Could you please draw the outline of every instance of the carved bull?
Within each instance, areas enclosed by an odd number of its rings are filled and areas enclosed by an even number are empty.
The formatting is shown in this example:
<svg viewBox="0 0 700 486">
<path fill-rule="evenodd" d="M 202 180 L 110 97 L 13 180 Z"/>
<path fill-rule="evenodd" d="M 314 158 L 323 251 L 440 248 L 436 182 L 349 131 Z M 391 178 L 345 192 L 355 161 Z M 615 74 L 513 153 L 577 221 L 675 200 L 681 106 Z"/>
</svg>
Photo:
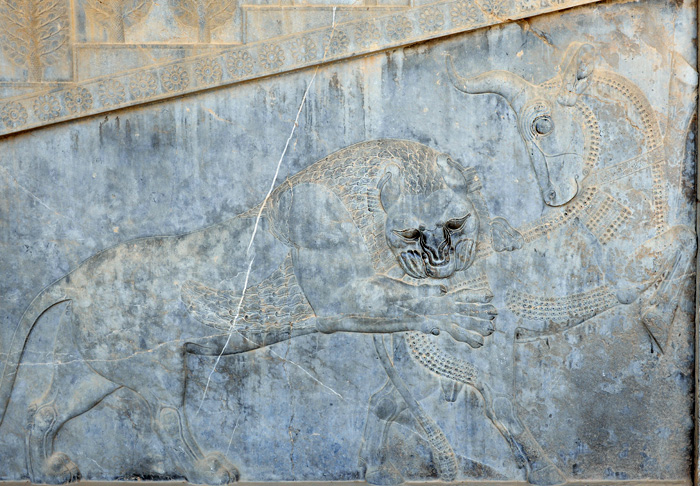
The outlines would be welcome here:
<svg viewBox="0 0 700 486">
<path fill-rule="evenodd" d="M 455 88 L 467 94 L 495 94 L 504 97 L 517 117 L 518 128 L 525 145 L 544 203 L 552 208 L 542 219 L 519 229 L 527 243 L 535 244 L 544 237 L 568 239 L 581 230 L 569 227 L 577 218 L 595 239 L 596 250 L 603 255 L 605 285 L 587 291 L 587 296 L 600 302 L 587 310 L 576 306 L 566 309 L 567 296 L 558 296 L 556 311 L 529 314 L 522 309 L 522 295 L 512 292 L 508 305 L 517 315 L 550 323 L 539 334 L 559 331 L 582 322 L 618 304 L 638 304 L 640 318 L 657 347 L 663 352 L 675 312 L 680 284 L 687 276 L 696 245 L 694 229 L 672 223 L 677 216 L 670 211 L 668 200 L 673 189 L 669 181 L 678 180 L 683 160 L 686 135 L 697 81 L 695 71 L 678 57 L 671 81 L 670 108 L 677 115 L 670 118 L 663 138 L 655 112 L 641 90 L 627 78 L 595 67 L 597 57 L 592 45 L 573 43 L 567 51 L 558 76 L 537 86 L 508 71 L 492 71 L 469 78 L 457 74 L 449 57 L 448 70 Z M 628 131 L 606 137 L 601 127 L 604 103 L 620 108 L 614 113 L 619 116 L 606 122 L 629 127 Z M 566 259 L 572 245 L 560 245 L 562 258 Z M 526 339 L 539 335 L 523 329 L 519 336 Z"/>
<path fill-rule="evenodd" d="M 668 224 L 673 218 L 668 206 L 669 182 L 679 174 L 692 107 L 696 78 L 694 70 L 680 61 L 671 85 L 672 112 L 682 116 L 671 119 L 663 138 L 655 115 L 645 95 L 627 78 L 595 68 L 596 56 L 592 45 L 573 43 L 566 52 L 559 75 L 536 86 L 509 71 L 492 71 L 469 78 L 458 75 L 450 57 L 446 66 L 454 87 L 467 94 L 495 94 L 504 98 L 517 116 L 517 123 L 541 197 L 548 208 L 543 217 L 511 232 L 517 245 L 508 250 L 539 248 L 549 259 L 534 279 L 554 282 L 550 287 L 569 288 L 573 279 L 589 269 L 569 265 L 578 250 L 604 254 L 602 263 L 605 284 L 571 295 L 547 295 L 540 291 L 508 290 L 507 306 L 519 319 L 539 328 L 513 328 L 515 341 L 538 339 L 564 331 L 619 305 L 631 305 L 661 353 L 667 341 L 678 301 L 677 297 L 688 274 L 696 246 L 695 231 L 685 226 Z M 517 415 L 517 405 L 512 396 L 494 397 L 486 379 L 474 380 L 473 350 L 452 354 L 431 348 L 442 356 L 431 363 L 420 363 L 429 337 L 415 337 L 408 346 L 396 337 L 387 352 L 384 341 L 374 338 L 378 353 L 390 379 L 370 400 L 362 461 L 367 467 L 367 480 L 375 484 L 400 484 L 404 478 L 387 460 L 388 430 L 407 408 L 431 446 L 441 478 L 450 480 L 455 477 L 456 459 L 440 428 L 424 413 L 419 401 L 431 393 L 436 383 L 407 386 L 402 376 L 412 376 L 411 362 L 396 356 L 409 356 L 441 378 L 446 400 L 454 401 L 465 383 L 478 391 L 484 400 L 486 414 L 510 445 L 519 466 L 524 468 L 529 482 L 542 485 L 558 484 L 565 480 L 561 472 L 548 460 Z M 602 136 L 600 102 L 615 105 L 632 120 L 612 119 L 607 122 L 632 125 L 630 132 L 641 131 L 640 138 L 611 140 Z M 523 272 L 516 272 L 523 280 L 534 265 L 525 259 Z M 498 247 L 482 248 L 481 256 L 487 259 Z M 504 291 L 508 284 L 495 282 L 495 292 Z M 557 275 L 562 265 L 569 267 L 563 276 Z M 500 322 L 499 329 L 507 330 L 510 323 Z M 587 244 L 593 235 L 595 248 Z M 435 365 L 440 359 L 447 367 Z"/>
</svg>

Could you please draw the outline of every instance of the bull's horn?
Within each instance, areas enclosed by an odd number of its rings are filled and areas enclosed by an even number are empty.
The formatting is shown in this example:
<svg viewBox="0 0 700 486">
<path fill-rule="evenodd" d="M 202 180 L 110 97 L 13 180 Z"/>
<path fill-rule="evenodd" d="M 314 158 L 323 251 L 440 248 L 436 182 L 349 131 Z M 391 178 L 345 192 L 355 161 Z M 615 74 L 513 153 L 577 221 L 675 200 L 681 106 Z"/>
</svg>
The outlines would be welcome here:
<svg viewBox="0 0 700 486">
<path fill-rule="evenodd" d="M 466 93 L 473 94 L 492 93 L 497 94 L 502 96 L 511 103 L 522 93 L 532 87 L 529 83 L 520 77 L 512 73 L 505 71 L 490 71 L 467 79 L 456 72 L 452 58 L 448 55 L 446 60 L 448 73 L 452 82 L 457 89 Z"/>
</svg>

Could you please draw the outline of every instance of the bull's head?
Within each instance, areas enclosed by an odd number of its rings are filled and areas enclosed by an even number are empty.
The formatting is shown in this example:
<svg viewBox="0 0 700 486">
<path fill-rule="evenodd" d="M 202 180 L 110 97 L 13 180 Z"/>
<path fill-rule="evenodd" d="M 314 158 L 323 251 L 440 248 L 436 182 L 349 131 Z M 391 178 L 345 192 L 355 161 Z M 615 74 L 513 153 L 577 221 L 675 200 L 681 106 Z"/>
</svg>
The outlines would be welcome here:
<svg viewBox="0 0 700 486">
<path fill-rule="evenodd" d="M 594 48 L 588 44 L 571 46 L 565 58 L 561 75 L 542 85 L 533 85 L 515 74 L 505 71 L 492 71 L 470 78 L 462 77 L 456 73 L 452 60 L 448 57 L 448 71 L 455 88 L 470 94 L 493 93 L 504 97 L 517 115 L 519 130 L 527 148 L 532 166 L 545 204 L 552 206 L 561 206 L 572 200 L 578 193 L 584 170 L 583 137 L 580 111 L 576 107 L 580 96 L 590 84 L 594 61 Z"/>
</svg>

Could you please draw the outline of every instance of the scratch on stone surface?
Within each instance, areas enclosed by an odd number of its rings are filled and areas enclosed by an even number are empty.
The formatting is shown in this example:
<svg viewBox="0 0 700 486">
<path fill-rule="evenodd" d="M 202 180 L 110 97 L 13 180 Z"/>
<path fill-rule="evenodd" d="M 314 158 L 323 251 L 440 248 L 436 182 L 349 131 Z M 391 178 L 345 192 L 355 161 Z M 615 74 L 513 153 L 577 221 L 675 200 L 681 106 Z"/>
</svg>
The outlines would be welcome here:
<svg viewBox="0 0 700 486">
<path fill-rule="evenodd" d="M 250 260 L 245 277 L 242 293 L 237 306 L 236 313 L 233 320 L 225 343 L 221 351 L 217 357 L 213 367 L 207 378 L 205 387 L 196 415 L 198 415 L 204 402 L 210 383 L 212 375 L 213 375 L 220 360 L 229 344 L 239 317 L 243 301 L 245 297 L 245 293 L 248 287 L 248 282 L 255 256 L 253 256 Z M 257 228 L 258 221 L 256 221 L 256 226 Z"/>
<path fill-rule="evenodd" d="M 290 441 L 291 446 L 289 455 L 290 455 L 291 472 L 294 474 L 295 467 L 294 454 L 295 449 L 294 430 L 292 426 L 293 421 L 295 416 L 294 410 L 292 410 L 288 426 L 288 433 Z"/>
<path fill-rule="evenodd" d="M 206 110 L 212 117 L 218 121 L 234 126 L 236 126 L 240 127 L 241 125 L 233 120 L 228 119 L 221 116 L 213 110 L 209 108 L 209 109 Z"/>
<path fill-rule="evenodd" d="M 238 427 L 240 420 L 240 414 L 237 418 L 229 440 L 225 455 L 226 456 L 228 455 L 230 448 L 232 444 L 233 438 Z"/>
<path fill-rule="evenodd" d="M 12 176 L 8 170 L 4 166 L 0 166 L 0 168 L 5 174 L 8 179 L 13 182 L 16 186 L 29 195 L 40 204 L 55 214 L 59 216 L 64 218 L 69 219 L 68 217 L 60 213 L 53 208 L 49 206 L 40 198 L 27 188 L 21 184 L 19 182 L 16 178 Z"/>
<path fill-rule="evenodd" d="M 281 357 L 276 353 L 274 351 L 270 350 L 271 353 L 280 359 L 293 365 L 297 367 L 301 370 L 307 375 L 315 382 L 330 391 L 335 395 L 344 400 L 346 399 L 339 393 L 332 388 L 325 384 L 315 377 L 303 367 L 297 363 L 293 361 L 286 358 Z"/>
<path fill-rule="evenodd" d="M 267 193 L 261 205 L 255 220 L 254 227 L 246 251 L 246 255 L 250 257 L 250 252 L 256 236 L 260 220 L 277 182 L 281 166 L 288 149 L 290 143 L 298 126 L 301 113 L 302 112 L 311 87 L 318 73 L 320 65 L 317 65 L 302 97 L 294 122 L 279 159 L 271 182 Z M 228 334 L 227 340 L 217 358 L 207 379 L 207 382 L 196 415 L 198 415 L 206 397 L 211 378 L 220 360 L 229 344 L 239 317 L 253 263 L 255 255 L 252 255 L 247 269 L 244 283 L 237 309 Z M 335 31 L 335 25 L 336 7 L 333 7 L 333 12 L 330 38 L 332 41 Z M 329 41 L 324 53 L 323 60 L 327 57 L 328 50 L 331 44 Z"/>
<path fill-rule="evenodd" d="M 91 458 L 87 458 L 100 468 L 100 470 L 104 472 L 105 470 L 98 462 Z"/>
</svg>

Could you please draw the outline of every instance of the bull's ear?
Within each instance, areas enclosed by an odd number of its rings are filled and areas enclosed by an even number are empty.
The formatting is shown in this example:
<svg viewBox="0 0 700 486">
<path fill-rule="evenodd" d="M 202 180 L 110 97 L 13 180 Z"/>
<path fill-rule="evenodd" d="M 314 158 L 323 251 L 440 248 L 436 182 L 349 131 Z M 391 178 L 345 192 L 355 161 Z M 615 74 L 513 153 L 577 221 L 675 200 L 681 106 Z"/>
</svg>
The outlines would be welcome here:
<svg viewBox="0 0 700 486">
<path fill-rule="evenodd" d="M 578 96 L 584 92 L 589 85 L 595 67 L 596 57 L 595 48 L 589 44 L 574 44 L 569 47 L 569 51 L 565 57 L 562 74 L 562 84 L 557 99 L 558 103 L 565 106 L 573 106 L 578 100 Z"/>
<path fill-rule="evenodd" d="M 446 154 L 439 154 L 437 158 L 437 163 L 441 171 L 443 178 L 448 186 L 454 191 L 458 193 L 467 194 L 469 191 L 469 186 L 465 178 L 461 167 Z"/>
<path fill-rule="evenodd" d="M 386 167 L 384 175 L 380 179 L 377 185 L 381 204 L 385 212 L 389 212 L 390 208 L 400 199 L 401 193 L 401 185 L 399 168 L 395 164 L 391 164 Z"/>
</svg>

